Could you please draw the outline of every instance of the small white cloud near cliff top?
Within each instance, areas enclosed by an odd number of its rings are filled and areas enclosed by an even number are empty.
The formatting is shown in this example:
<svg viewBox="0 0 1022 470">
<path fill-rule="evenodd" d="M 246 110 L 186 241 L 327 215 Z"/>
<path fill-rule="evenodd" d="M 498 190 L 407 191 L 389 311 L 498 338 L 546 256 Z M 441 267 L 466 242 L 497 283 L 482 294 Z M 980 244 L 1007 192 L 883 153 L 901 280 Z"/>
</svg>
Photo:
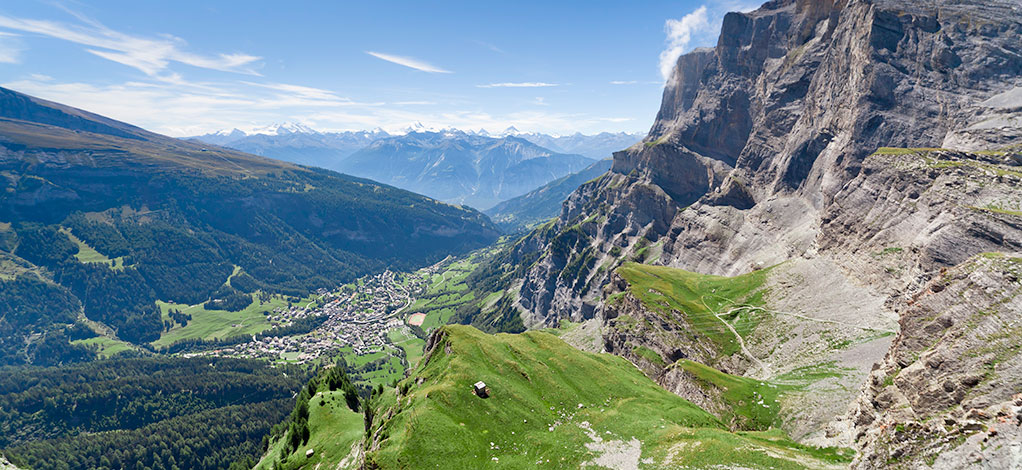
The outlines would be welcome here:
<svg viewBox="0 0 1022 470">
<path fill-rule="evenodd" d="M 694 34 L 709 31 L 711 27 L 709 20 L 707 7 L 704 5 L 679 19 L 668 19 L 665 24 L 667 48 L 661 52 L 659 59 L 659 66 L 662 77 L 665 81 L 671 78 L 677 59 L 688 49 Z"/>
</svg>

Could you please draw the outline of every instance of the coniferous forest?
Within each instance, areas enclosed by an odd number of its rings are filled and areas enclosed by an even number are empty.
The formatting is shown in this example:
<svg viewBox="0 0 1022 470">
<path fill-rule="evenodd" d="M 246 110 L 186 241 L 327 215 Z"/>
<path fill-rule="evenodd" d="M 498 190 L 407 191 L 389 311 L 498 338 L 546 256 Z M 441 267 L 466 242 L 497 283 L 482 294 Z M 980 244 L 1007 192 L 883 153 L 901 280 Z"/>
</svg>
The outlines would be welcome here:
<svg viewBox="0 0 1022 470">
<path fill-rule="evenodd" d="M 223 469 L 240 460 L 257 457 L 264 451 L 261 443 L 272 427 L 286 418 L 294 403 L 293 397 L 311 377 L 305 368 L 283 366 L 269 367 L 264 361 L 217 358 L 124 357 L 115 359 L 58 367 L 7 367 L 0 369 L 0 447 L 14 464 L 28 468 L 61 468 Z"/>
</svg>

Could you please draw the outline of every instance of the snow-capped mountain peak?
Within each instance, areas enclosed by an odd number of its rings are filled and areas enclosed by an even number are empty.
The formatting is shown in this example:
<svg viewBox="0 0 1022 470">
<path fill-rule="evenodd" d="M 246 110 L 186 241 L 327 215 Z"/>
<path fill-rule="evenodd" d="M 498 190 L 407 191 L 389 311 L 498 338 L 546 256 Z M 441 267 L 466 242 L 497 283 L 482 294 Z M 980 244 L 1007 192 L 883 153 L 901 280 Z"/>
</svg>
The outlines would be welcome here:
<svg viewBox="0 0 1022 470">
<path fill-rule="evenodd" d="M 500 134 L 501 137 L 512 136 L 516 136 L 522 134 L 522 132 L 512 125 L 507 128 L 502 132 Z"/>
<path fill-rule="evenodd" d="M 221 137 L 242 137 L 248 134 L 238 128 L 234 128 L 230 130 L 223 129 L 225 130 L 216 131 L 213 135 Z"/>
<path fill-rule="evenodd" d="M 419 133 L 443 133 L 448 131 L 452 128 L 440 128 L 440 127 L 424 125 L 422 122 L 416 122 L 411 125 L 405 128 L 403 131 L 404 134 Z"/>
<path fill-rule="evenodd" d="M 295 122 L 284 122 L 282 123 L 276 123 L 268 126 L 256 128 L 251 131 L 249 135 L 255 134 L 274 135 L 301 134 L 318 134 L 319 132 L 304 124 Z"/>
</svg>

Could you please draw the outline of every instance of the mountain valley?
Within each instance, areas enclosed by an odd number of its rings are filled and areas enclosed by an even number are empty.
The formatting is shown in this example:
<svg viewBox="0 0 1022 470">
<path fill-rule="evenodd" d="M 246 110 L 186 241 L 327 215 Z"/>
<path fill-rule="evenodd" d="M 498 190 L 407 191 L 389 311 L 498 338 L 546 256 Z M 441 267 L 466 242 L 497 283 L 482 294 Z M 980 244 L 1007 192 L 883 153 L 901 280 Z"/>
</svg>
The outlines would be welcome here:
<svg viewBox="0 0 1022 470">
<path fill-rule="evenodd" d="M 175 140 L 88 112 L 0 88 L 0 406 L 0 469 L 82 468 L 319 470 L 528 468 L 691 469 L 1022 469 L 1022 126 L 1022 9 L 1015 0 L 772 0 L 753 10 L 723 14 L 715 46 L 694 49 L 675 60 L 649 134 L 562 135 L 413 128 L 400 136 L 377 130 L 324 134 L 296 123 Z M 476 88 L 555 88 L 552 82 L 508 82 Z"/>
</svg>

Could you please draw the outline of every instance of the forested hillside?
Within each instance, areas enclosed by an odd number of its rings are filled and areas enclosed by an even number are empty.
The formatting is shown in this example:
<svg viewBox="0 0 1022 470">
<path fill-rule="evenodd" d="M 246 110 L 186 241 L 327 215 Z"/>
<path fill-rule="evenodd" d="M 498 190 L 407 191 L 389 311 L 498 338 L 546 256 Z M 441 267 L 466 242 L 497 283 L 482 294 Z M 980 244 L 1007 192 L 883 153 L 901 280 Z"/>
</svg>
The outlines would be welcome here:
<svg viewBox="0 0 1022 470">
<path fill-rule="evenodd" d="M 95 362 L 66 367 L 42 368 L 24 366 L 0 368 L 0 446 L 12 462 L 25 468 L 144 468 L 169 470 L 174 468 L 225 469 L 235 461 L 258 456 L 263 450 L 259 443 L 286 415 L 293 402 L 292 395 L 311 377 L 306 370 L 295 367 L 269 368 L 263 361 L 199 358 L 190 359 L 138 357 Z"/>
</svg>

